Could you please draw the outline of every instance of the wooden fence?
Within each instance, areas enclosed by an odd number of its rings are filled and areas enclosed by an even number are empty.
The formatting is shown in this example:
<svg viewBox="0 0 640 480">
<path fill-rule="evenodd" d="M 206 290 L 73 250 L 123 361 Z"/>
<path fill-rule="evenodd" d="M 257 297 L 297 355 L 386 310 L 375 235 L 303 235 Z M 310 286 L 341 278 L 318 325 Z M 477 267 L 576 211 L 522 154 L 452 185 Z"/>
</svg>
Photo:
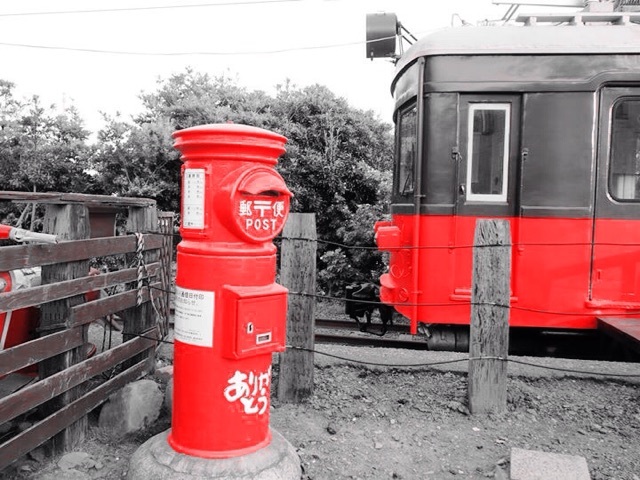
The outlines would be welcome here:
<svg viewBox="0 0 640 480">
<path fill-rule="evenodd" d="M 152 370 L 157 343 L 169 327 L 169 284 L 171 273 L 173 214 L 157 214 L 153 200 L 69 194 L 24 194 L 0 191 L 0 200 L 19 202 L 35 202 L 45 205 L 44 232 L 58 235 L 59 244 L 15 245 L 0 247 L 0 272 L 18 271 L 26 268 L 41 269 L 41 285 L 0 292 L 0 314 L 35 307 L 40 323 L 32 339 L 0 351 L 0 389 L 0 425 L 9 426 L 28 416 L 30 425 L 25 431 L 12 430 L 0 440 L 0 470 L 43 443 L 57 453 L 73 448 L 83 440 L 87 427 L 87 414 L 105 401 L 115 391 Z M 122 343 L 113 348 L 92 354 L 88 340 L 89 324 L 116 314 L 123 320 Z M 89 276 L 90 263 L 109 259 L 125 263 L 124 268 Z M 115 220 L 120 215 L 127 215 L 126 235 L 116 235 Z M 85 293 L 108 289 L 114 294 L 88 301 Z M 35 365 L 38 373 L 24 382 L 24 368 Z"/>
</svg>

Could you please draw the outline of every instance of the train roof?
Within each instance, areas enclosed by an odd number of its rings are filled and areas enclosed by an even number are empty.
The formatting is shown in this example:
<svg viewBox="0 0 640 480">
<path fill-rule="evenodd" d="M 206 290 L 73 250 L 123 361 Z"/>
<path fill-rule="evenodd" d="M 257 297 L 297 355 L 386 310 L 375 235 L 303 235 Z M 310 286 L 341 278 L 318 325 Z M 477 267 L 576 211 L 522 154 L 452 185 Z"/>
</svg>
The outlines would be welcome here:
<svg viewBox="0 0 640 480">
<path fill-rule="evenodd" d="M 394 85 L 402 73 L 420 57 L 459 55 L 544 55 L 567 54 L 640 54 L 640 26 L 632 25 L 586 25 L 579 24 L 562 26 L 489 26 L 448 28 L 430 33 L 412 45 L 397 63 Z"/>
</svg>

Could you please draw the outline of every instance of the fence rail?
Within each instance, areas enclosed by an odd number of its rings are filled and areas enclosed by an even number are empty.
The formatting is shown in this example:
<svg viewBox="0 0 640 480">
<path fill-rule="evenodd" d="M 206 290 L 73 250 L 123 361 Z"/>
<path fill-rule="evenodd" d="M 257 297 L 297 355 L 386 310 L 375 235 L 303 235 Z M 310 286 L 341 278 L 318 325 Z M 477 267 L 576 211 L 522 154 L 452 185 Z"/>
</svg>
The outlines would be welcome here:
<svg viewBox="0 0 640 480">
<path fill-rule="evenodd" d="M 37 316 L 38 328 L 18 344 L 0 346 L 0 425 L 11 426 L 27 416 L 33 424 L 24 431 L 8 428 L 9 434 L 0 439 L 0 470 L 43 443 L 55 454 L 74 447 L 83 440 L 87 427 L 86 415 L 109 398 L 113 392 L 153 369 L 156 345 L 166 331 L 169 320 L 169 284 L 171 276 L 173 213 L 156 213 L 155 202 L 147 199 L 116 199 L 110 197 L 71 195 L 0 192 L 0 200 L 45 203 L 45 232 L 59 235 L 60 243 L 52 245 L 31 244 L 0 247 L 0 272 L 10 273 L 32 268 L 38 271 L 43 284 L 0 291 L 0 323 L 8 329 L 9 321 L 24 322 L 14 312 L 28 311 Z M 96 320 L 111 317 L 117 313 L 123 321 L 122 344 L 94 354 L 88 338 L 89 325 Z M 107 209 L 115 214 L 127 215 L 126 230 L 132 234 L 91 238 L 91 216 L 94 209 L 102 217 Z M 89 263 L 109 262 L 124 264 L 122 269 L 90 275 Z M 90 298 L 91 292 L 112 291 L 110 295 Z"/>
</svg>

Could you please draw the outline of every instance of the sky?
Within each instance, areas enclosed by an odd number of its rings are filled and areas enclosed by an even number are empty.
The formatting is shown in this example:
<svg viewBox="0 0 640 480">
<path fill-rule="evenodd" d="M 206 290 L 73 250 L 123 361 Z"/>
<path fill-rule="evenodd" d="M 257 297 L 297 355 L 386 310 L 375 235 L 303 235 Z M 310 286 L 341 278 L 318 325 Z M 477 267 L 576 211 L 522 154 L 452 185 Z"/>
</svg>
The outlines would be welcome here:
<svg viewBox="0 0 640 480">
<path fill-rule="evenodd" d="M 112 116 L 119 112 L 126 119 L 142 111 L 139 95 L 155 91 L 159 81 L 188 68 L 214 76 L 225 75 L 235 79 L 240 86 L 273 94 L 277 85 L 288 81 L 299 87 L 315 84 L 325 85 L 356 108 L 373 111 L 383 120 L 391 122 L 393 106 L 390 89 L 395 67 L 388 59 L 369 60 L 365 57 L 366 13 L 396 13 L 401 24 L 418 38 L 431 31 L 459 24 L 461 19 L 473 24 L 483 20 L 500 20 L 509 6 L 495 4 L 491 0 L 109 0 L 5 0 L 0 3 L 0 78 L 16 84 L 15 95 L 18 99 L 37 94 L 46 105 L 76 106 L 90 131 L 96 132 L 103 124 L 101 111 Z M 521 11 L 549 11 L 548 7 L 521 7 Z"/>
</svg>

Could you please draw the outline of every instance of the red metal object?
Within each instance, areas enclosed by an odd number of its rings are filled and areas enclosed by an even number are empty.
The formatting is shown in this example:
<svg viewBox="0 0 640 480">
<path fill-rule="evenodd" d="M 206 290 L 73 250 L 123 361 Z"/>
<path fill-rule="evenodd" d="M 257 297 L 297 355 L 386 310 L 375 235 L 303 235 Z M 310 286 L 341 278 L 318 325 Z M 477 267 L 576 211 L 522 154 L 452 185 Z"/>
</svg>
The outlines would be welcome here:
<svg viewBox="0 0 640 480">
<path fill-rule="evenodd" d="M 0 224 L 0 239 L 11 239 L 17 242 L 35 242 L 50 243 L 54 244 L 58 242 L 57 236 L 51 234 L 39 233 L 31 231 L 2 224 Z"/>
<path fill-rule="evenodd" d="M 39 310 L 35 307 L 30 307 L 9 311 L 0 312 L 0 350 L 5 350 L 29 341 L 36 338 L 36 332 L 39 322 Z M 40 274 L 33 269 L 25 269 L 11 272 L 0 272 L 0 293 L 4 293 L 21 288 L 29 287 L 28 282 L 35 278 L 39 284 Z M 22 373 L 33 376 L 37 375 L 37 364 L 36 364 L 19 371 Z"/>
<path fill-rule="evenodd" d="M 0 351 L 32 340 L 36 337 L 35 332 L 39 322 L 39 311 L 35 306 L 11 311 L 0 312 Z M 10 272 L 0 272 L 0 293 L 8 292 L 20 288 L 30 287 L 34 281 L 38 284 L 40 283 L 40 273 L 39 269 L 27 268 Z M 0 239 L 11 239 L 18 242 L 34 242 L 57 243 L 57 235 L 38 233 L 6 225 L 0 223 Z M 22 371 L 32 374 L 37 373 L 37 364 Z"/>
<path fill-rule="evenodd" d="M 40 310 L 36 307 L 28 307 L 15 310 L 0 311 L 0 351 L 28 342 L 37 338 L 37 330 L 40 319 Z M 41 269 L 37 267 L 0 272 L 0 294 L 23 288 L 30 288 L 41 284 Z M 0 224 L 0 239 L 11 239 L 17 242 L 37 242 L 54 244 L 58 242 L 57 236 L 52 234 L 40 233 Z M 34 364 L 19 371 L 21 373 L 35 376 L 38 372 L 38 365 Z M 92 291 L 85 294 L 85 301 L 91 301 L 99 298 L 100 291 Z M 96 350 L 95 344 L 87 344 L 87 357 L 92 356 Z M 99 270 L 91 268 L 90 275 L 98 274 Z"/>
<path fill-rule="evenodd" d="M 276 269 L 276 248 L 271 241 L 282 229 L 288 213 L 290 194 L 283 179 L 274 169 L 278 158 L 284 151 L 285 137 L 258 128 L 232 124 L 221 124 L 194 127 L 174 132 L 175 146 L 182 154 L 182 204 L 181 241 L 177 248 L 177 262 L 172 429 L 167 442 L 177 452 L 204 458 L 224 458 L 247 454 L 266 446 L 270 443 L 269 417 L 272 352 L 284 350 L 287 290 L 274 282 Z"/>
<path fill-rule="evenodd" d="M 10 238 L 13 227 L 7 225 L 1 224 L 0 225 L 0 239 L 8 239 Z"/>
<path fill-rule="evenodd" d="M 527 218 L 509 217 L 513 234 L 511 302 L 510 325 L 516 327 L 579 329 L 596 329 L 598 316 L 623 315 L 640 310 L 640 303 L 635 286 L 640 283 L 640 271 L 637 267 L 640 236 L 636 222 L 625 220 L 599 220 L 600 242 L 593 269 L 596 273 L 591 294 L 587 296 L 587 287 L 592 274 L 591 249 L 592 218 Z M 418 257 L 422 274 L 416 286 L 411 275 L 414 249 L 411 242 L 415 219 L 413 215 L 393 215 L 393 221 L 376 223 L 376 241 L 380 249 L 390 252 L 389 271 L 381 277 L 381 300 L 393 306 L 402 314 L 410 318 L 412 331 L 417 330 L 418 323 L 464 325 L 469 323 L 470 313 L 474 230 L 477 216 L 420 215 L 419 222 L 421 243 Z M 418 303 L 418 316 L 414 317 L 413 308 Z M 610 263 L 620 268 L 607 268 Z"/>
</svg>

